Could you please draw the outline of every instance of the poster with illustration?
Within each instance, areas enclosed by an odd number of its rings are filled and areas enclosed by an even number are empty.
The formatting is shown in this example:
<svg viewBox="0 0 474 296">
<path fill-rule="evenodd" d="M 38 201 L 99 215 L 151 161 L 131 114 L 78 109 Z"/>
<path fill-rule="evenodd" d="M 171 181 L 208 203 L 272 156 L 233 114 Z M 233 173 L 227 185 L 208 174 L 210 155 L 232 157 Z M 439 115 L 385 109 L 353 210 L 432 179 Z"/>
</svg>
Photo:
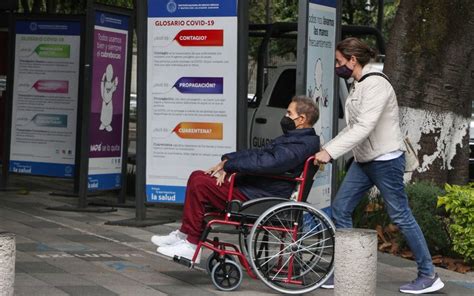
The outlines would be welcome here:
<svg viewBox="0 0 474 296">
<path fill-rule="evenodd" d="M 81 25 L 80 21 L 60 20 L 25 20 L 17 19 L 15 23 L 15 36 L 12 111 L 12 120 L 10 152 L 10 172 L 21 174 L 43 175 L 58 177 L 73 177 L 75 165 L 76 137 L 80 61 Z"/>
<path fill-rule="evenodd" d="M 123 150 L 125 97 L 126 76 L 129 20 L 128 16 L 96 11 L 95 17 L 92 70 L 91 89 L 91 103 L 89 133 L 89 142 L 90 143 L 88 185 L 89 190 L 98 190 L 117 189 L 121 187 L 121 177 Z"/>
<path fill-rule="evenodd" d="M 306 77 L 307 95 L 313 99 L 319 107 L 320 113 L 320 117 L 315 126 L 316 133 L 320 136 L 321 146 L 332 139 L 333 132 L 334 92 L 334 76 L 336 36 L 336 0 L 310 0 L 308 10 L 307 45 L 307 70 Z M 331 199 L 332 164 L 330 163 L 321 167 L 316 176 L 308 201 L 322 209 L 329 207 Z"/>
<path fill-rule="evenodd" d="M 222 154 L 236 150 L 237 113 L 237 0 L 148 0 L 147 74 L 146 194 L 148 202 L 184 203 L 187 179 L 193 170 L 206 169 L 219 161 Z"/>
</svg>

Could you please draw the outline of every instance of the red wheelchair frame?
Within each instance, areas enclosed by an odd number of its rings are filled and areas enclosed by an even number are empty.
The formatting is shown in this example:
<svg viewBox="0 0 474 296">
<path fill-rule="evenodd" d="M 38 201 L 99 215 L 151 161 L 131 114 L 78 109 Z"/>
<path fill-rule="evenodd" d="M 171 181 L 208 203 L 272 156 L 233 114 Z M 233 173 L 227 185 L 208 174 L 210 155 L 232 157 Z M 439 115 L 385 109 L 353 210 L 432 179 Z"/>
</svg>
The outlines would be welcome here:
<svg viewBox="0 0 474 296">
<path fill-rule="evenodd" d="M 247 230 L 255 225 L 252 223 L 245 223 L 239 220 L 240 216 L 239 212 L 240 208 L 236 211 L 232 209 L 233 195 L 233 190 L 235 181 L 236 173 L 230 175 L 230 188 L 227 199 L 228 206 L 225 212 L 208 212 L 205 217 L 215 217 L 207 223 L 200 241 L 197 246 L 195 253 L 191 261 L 184 258 L 174 258 L 174 260 L 189 267 L 193 267 L 195 262 L 202 247 L 208 248 L 214 252 L 215 259 L 223 261 L 226 257 L 235 256 L 251 278 L 256 279 L 258 278 L 251 266 L 246 256 L 242 251 L 242 246 L 238 247 L 233 243 L 220 242 L 216 237 L 213 241 L 207 238 L 214 226 L 221 225 L 232 226 L 240 230 L 245 226 Z M 300 177 L 293 178 L 282 176 L 264 176 L 268 177 L 297 182 L 297 196 L 293 199 L 273 198 L 269 201 L 281 202 L 292 201 L 299 203 L 305 202 L 310 191 L 314 175 L 318 168 L 313 164 L 314 160 L 314 155 L 306 160 L 303 171 Z M 286 274 L 286 279 L 279 279 L 286 284 L 291 284 L 300 285 L 304 284 L 302 280 L 294 280 L 294 256 L 290 254 L 287 269 L 283 271 L 281 266 L 279 273 Z M 261 226 L 267 231 L 280 231 L 284 234 L 292 235 L 291 239 L 296 242 L 298 234 L 298 222 L 291 226 L 291 229 L 284 226 Z M 333 227 L 331 222 L 328 222 L 329 228 Z M 235 201 L 239 206 L 241 201 Z M 325 278 L 326 279 L 332 271 L 332 269 Z M 280 253 L 283 249 L 280 245 Z M 219 288 L 215 282 L 213 283 Z M 228 290 L 232 290 L 237 287 Z"/>
</svg>

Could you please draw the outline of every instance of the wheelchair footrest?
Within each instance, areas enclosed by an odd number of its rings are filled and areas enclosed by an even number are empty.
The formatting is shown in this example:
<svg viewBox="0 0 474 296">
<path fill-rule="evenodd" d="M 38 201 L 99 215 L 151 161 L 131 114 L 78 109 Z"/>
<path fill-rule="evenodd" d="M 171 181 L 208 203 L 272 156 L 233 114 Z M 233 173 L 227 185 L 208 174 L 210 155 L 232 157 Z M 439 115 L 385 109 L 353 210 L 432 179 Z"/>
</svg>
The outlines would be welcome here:
<svg viewBox="0 0 474 296">
<path fill-rule="evenodd" d="M 193 264 L 191 260 L 180 256 L 174 256 L 173 259 L 173 261 L 185 266 L 189 268 L 192 268 L 193 266 Z"/>
</svg>

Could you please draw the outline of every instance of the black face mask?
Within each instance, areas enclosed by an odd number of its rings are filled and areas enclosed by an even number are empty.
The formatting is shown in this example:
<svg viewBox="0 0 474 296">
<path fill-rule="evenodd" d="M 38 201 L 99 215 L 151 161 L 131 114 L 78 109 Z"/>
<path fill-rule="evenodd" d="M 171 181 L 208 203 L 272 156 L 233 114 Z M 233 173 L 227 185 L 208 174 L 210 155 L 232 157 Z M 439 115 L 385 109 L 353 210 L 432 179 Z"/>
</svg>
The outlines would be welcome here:
<svg viewBox="0 0 474 296">
<path fill-rule="evenodd" d="M 294 119 L 289 118 L 291 117 L 284 116 L 283 117 L 280 122 L 281 127 L 284 134 L 285 132 L 285 134 L 289 131 L 295 130 L 296 128 L 296 124 L 294 123 Z"/>
<path fill-rule="evenodd" d="M 343 65 L 343 66 L 336 67 L 335 70 L 336 75 L 337 75 L 342 78 L 347 80 L 348 79 L 350 78 L 353 72 L 354 71 L 347 67 L 347 65 Z"/>
</svg>

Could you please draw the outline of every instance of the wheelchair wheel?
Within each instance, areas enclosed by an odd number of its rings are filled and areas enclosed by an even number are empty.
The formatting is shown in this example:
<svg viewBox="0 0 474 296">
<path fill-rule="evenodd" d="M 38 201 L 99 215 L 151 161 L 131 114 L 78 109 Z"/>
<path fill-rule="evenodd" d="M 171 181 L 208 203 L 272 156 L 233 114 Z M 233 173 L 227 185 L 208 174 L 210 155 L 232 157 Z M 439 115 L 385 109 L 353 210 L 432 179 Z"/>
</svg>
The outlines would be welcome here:
<svg viewBox="0 0 474 296">
<path fill-rule="evenodd" d="M 219 253 L 213 252 L 207 259 L 205 267 L 208 274 L 211 274 L 214 267 L 219 261 Z M 227 260 L 235 261 L 232 256 L 228 255 L 225 255 L 224 257 L 226 261 Z"/>
<path fill-rule="evenodd" d="M 232 291 L 238 288 L 242 282 L 243 276 L 242 270 L 240 266 L 235 262 L 231 260 L 225 260 L 225 262 L 218 262 L 213 268 L 211 274 L 211 278 L 213 283 L 219 290 L 226 291 Z"/>
<path fill-rule="evenodd" d="M 334 225 L 324 213 L 305 203 L 297 202 L 286 202 L 272 207 L 263 213 L 254 224 L 248 237 L 248 246 L 250 263 L 254 272 L 269 287 L 281 293 L 290 294 L 296 294 L 307 293 L 321 286 L 333 272 L 334 266 Z"/>
</svg>

